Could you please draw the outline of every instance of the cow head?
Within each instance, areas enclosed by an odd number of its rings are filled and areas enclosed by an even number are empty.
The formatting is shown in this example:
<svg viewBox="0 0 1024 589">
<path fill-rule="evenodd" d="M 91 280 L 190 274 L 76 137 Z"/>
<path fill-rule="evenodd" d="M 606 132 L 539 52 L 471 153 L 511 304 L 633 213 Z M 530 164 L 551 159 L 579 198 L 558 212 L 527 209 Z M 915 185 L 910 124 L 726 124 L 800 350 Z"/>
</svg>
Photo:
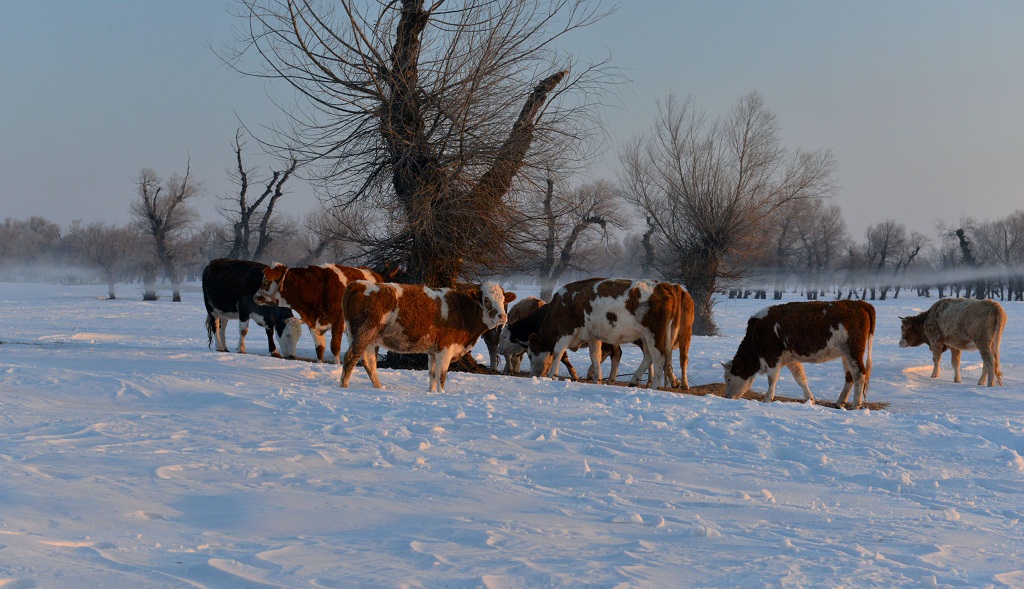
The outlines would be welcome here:
<svg viewBox="0 0 1024 589">
<path fill-rule="evenodd" d="M 497 347 L 497 353 L 502 356 L 508 356 L 514 354 L 522 354 L 526 349 L 518 343 L 513 341 L 511 335 L 511 331 L 508 324 L 501 330 Z"/>
<path fill-rule="evenodd" d="M 545 346 L 542 341 L 538 333 L 529 334 L 527 351 L 531 362 L 531 376 L 543 376 L 549 373 L 554 360 L 554 355 L 551 346 Z"/>
<path fill-rule="evenodd" d="M 736 399 L 740 397 L 750 389 L 753 383 L 756 374 L 746 378 L 733 373 L 733 361 L 722 363 L 724 370 L 724 380 L 726 385 L 725 396 L 730 399 Z"/>
<path fill-rule="evenodd" d="M 929 343 L 927 335 L 924 328 L 924 323 L 925 315 L 919 315 L 911 317 L 900 317 L 901 321 L 901 338 L 899 344 L 900 348 L 914 347 Z"/>
<path fill-rule="evenodd" d="M 264 269 L 264 276 L 259 289 L 255 294 L 253 298 L 256 304 L 265 305 L 275 305 L 284 307 L 288 307 L 287 302 L 282 298 L 280 293 L 283 282 L 288 270 L 288 268 L 280 264 L 275 265 Z"/>
<path fill-rule="evenodd" d="M 483 322 L 488 329 L 503 325 L 507 322 L 506 304 L 516 299 L 515 293 L 505 292 L 496 282 L 486 282 L 480 286 L 479 290 L 475 289 L 470 290 L 470 296 L 480 304 L 483 309 Z"/>
<path fill-rule="evenodd" d="M 303 322 L 298 318 L 292 317 L 287 319 L 277 332 L 279 351 L 284 358 L 290 359 L 294 359 L 296 356 L 297 345 L 302 332 Z"/>
</svg>

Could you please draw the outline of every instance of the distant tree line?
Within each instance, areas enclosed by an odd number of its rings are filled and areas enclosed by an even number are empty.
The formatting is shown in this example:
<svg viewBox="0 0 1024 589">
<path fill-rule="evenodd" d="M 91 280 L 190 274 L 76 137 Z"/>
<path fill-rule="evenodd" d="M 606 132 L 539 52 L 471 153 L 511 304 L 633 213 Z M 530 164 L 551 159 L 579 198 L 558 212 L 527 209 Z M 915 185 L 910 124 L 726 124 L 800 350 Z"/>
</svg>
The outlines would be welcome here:
<svg viewBox="0 0 1024 589">
<path fill-rule="evenodd" d="M 532 169 L 511 193 L 517 225 L 506 264 L 480 266 L 463 260 L 462 271 L 471 276 L 491 273 L 538 284 L 545 299 L 562 283 L 592 275 L 656 277 L 681 282 L 698 302 L 699 333 L 714 334 L 714 294 L 779 300 L 789 290 L 810 298 L 889 299 L 909 289 L 919 296 L 959 296 L 1024 301 L 1024 209 L 990 222 L 965 217 L 925 235 L 891 219 L 870 225 L 860 238 L 850 235 L 839 206 L 831 201 L 831 156 L 826 152 L 792 152 L 779 145 L 774 117 L 755 92 L 741 98 L 727 117 L 710 121 L 690 103 L 668 99 L 649 134 L 639 136 L 622 151 L 623 171 L 617 181 L 576 181 L 574 170 Z M 236 185 L 233 193 L 216 197 L 221 220 L 200 220 L 194 205 L 203 196 L 202 183 L 186 169 L 163 180 L 153 169 L 143 168 L 135 179 L 135 194 L 125 196 L 133 221 L 123 224 L 75 221 L 64 228 L 41 217 L 4 220 L 0 227 L 0 281 L 28 280 L 97 281 L 107 285 L 110 298 L 115 298 L 117 283 L 140 284 L 145 299 L 155 299 L 157 282 L 164 280 L 178 300 L 181 282 L 197 280 L 209 259 L 227 257 L 299 265 L 328 262 L 381 266 L 379 243 L 370 238 L 383 222 L 372 208 L 327 206 L 297 218 L 276 211 L 300 165 L 295 157 L 278 158 L 267 172 L 246 162 L 241 132 L 231 144 L 236 165 L 226 172 Z"/>
</svg>

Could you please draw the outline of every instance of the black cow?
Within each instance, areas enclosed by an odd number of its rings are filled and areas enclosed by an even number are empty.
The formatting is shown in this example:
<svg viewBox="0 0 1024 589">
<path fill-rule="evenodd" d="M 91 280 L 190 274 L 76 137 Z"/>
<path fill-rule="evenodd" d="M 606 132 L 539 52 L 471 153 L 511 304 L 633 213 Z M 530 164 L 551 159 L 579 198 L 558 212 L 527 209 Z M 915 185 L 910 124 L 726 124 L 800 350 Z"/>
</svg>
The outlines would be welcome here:
<svg viewBox="0 0 1024 589">
<path fill-rule="evenodd" d="M 255 304 L 253 298 L 263 279 L 265 265 L 255 262 L 222 258 L 211 261 L 203 271 L 202 282 L 204 301 L 207 311 L 206 327 L 209 347 L 216 336 L 218 351 L 227 352 L 226 329 L 228 320 L 240 321 L 238 352 L 245 353 L 245 338 L 250 317 L 267 330 L 269 352 L 276 357 L 294 358 L 297 345 L 301 332 L 302 322 L 293 316 L 290 308 Z M 275 331 L 279 339 L 281 351 L 276 348 L 274 337 Z"/>
</svg>

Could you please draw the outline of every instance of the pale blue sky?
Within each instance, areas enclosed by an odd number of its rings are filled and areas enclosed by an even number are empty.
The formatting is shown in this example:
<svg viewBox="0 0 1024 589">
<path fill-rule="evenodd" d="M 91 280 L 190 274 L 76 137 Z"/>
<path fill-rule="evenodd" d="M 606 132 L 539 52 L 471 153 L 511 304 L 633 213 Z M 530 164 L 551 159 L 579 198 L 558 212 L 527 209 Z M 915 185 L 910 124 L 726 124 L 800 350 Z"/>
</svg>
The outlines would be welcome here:
<svg viewBox="0 0 1024 589">
<path fill-rule="evenodd" d="M 919 1 L 730 1 L 637 0 L 621 2 L 618 12 L 563 45 L 598 58 L 608 52 L 634 82 L 621 90 L 623 105 L 606 113 L 613 140 L 620 143 L 649 126 L 658 102 L 670 92 L 689 97 L 712 115 L 723 113 L 744 93 L 757 89 L 777 114 L 784 140 L 791 146 L 832 149 L 838 162 L 839 203 L 857 238 L 869 223 L 892 217 L 929 234 L 936 219 L 953 220 L 964 214 L 991 220 L 1024 206 L 1024 1 L 959 2 Z M 232 191 L 224 170 L 232 164 L 231 143 L 239 118 L 254 128 L 280 118 L 261 81 L 243 78 L 225 68 L 207 44 L 219 47 L 231 38 L 238 23 L 222 0 L 110 0 L 29 2 L 4 0 L 0 31 L 0 218 L 41 215 L 64 225 L 74 219 L 126 221 L 134 176 L 147 165 L 165 176 L 183 170 L 187 157 L 207 190 L 200 211 L 213 221 L 215 197 Z M 286 211 L 300 213 L 315 207 L 311 190 L 296 183 Z M 613 175 L 614 157 L 596 175 Z"/>
</svg>

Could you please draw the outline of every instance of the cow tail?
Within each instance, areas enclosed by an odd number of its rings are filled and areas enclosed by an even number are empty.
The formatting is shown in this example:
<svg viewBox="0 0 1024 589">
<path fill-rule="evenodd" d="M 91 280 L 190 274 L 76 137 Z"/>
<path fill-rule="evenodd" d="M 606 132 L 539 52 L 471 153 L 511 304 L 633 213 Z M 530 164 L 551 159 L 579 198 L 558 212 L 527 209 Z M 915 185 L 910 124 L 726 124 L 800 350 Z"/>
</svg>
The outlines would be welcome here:
<svg viewBox="0 0 1024 589">
<path fill-rule="evenodd" d="M 996 304 L 996 313 L 994 319 L 995 323 L 993 333 L 992 351 L 993 357 L 993 368 L 1001 382 L 1002 376 L 1000 366 L 1000 357 L 1001 341 L 1004 328 L 1007 321 L 1007 316 L 1002 307 Z"/>
<path fill-rule="evenodd" d="M 866 349 L 865 367 L 866 373 L 864 383 L 864 389 L 862 395 L 862 399 L 866 399 L 869 382 L 872 369 L 873 342 L 876 325 L 876 316 L 875 309 L 871 306 L 868 307 L 869 328 Z"/>
<path fill-rule="evenodd" d="M 206 319 L 206 329 L 208 337 L 208 348 L 212 349 L 212 341 L 213 335 L 215 328 L 213 315 L 209 312 Z"/>
</svg>

